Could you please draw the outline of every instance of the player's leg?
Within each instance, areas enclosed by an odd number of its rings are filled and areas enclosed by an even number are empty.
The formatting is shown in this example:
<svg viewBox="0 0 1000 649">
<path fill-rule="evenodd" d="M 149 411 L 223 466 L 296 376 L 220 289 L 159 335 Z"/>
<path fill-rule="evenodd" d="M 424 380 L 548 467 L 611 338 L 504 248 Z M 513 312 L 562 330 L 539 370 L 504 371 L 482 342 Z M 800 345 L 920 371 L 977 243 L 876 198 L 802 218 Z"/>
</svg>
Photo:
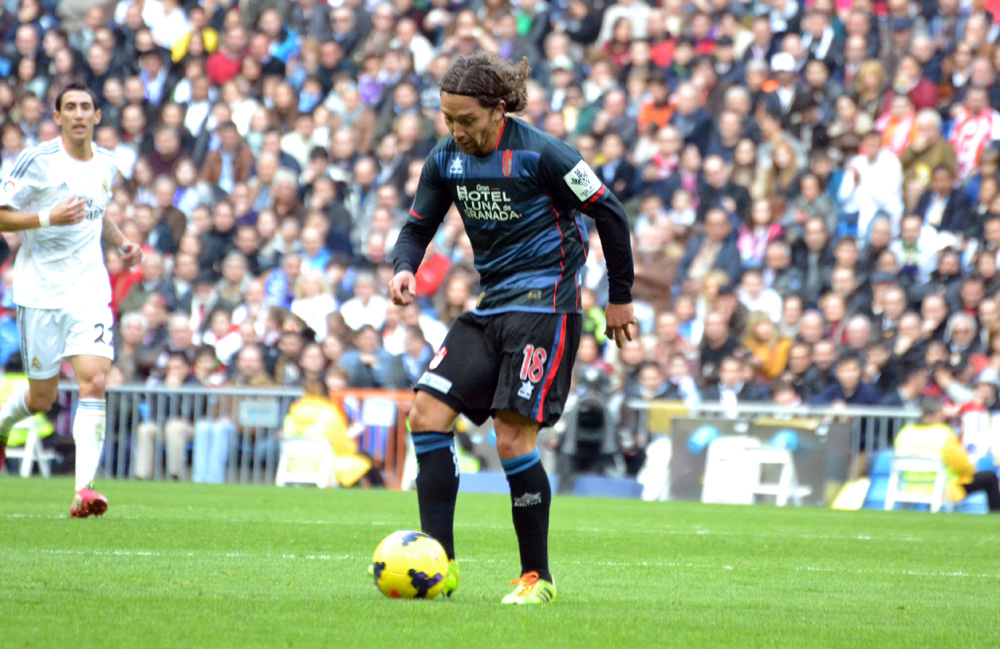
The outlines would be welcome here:
<svg viewBox="0 0 1000 649">
<path fill-rule="evenodd" d="M 422 531 L 438 540 L 444 548 L 450 560 L 455 558 L 453 524 L 459 481 L 458 469 L 452 426 L 458 412 L 428 392 L 418 391 L 408 416 L 413 446 L 418 466 L 416 481 L 421 527 Z"/>
<path fill-rule="evenodd" d="M 487 420 L 496 384 L 498 354 L 486 333 L 485 320 L 467 313 L 462 315 L 453 325 L 442 345 L 415 387 L 417 393 L 408 420 L 418 465 L 417 488 L 422 530 L 440 541 L 449 558 L 449 573 L 446 579 L 444 593 L 449 596 L 458 586 L 458 566 L 455 560 L 454 533 L 454 514 L 459 484 L 459 471 L 452 426 L 459 411 L 480 425 Z"/>
<path fill-rule="evenodd" d="M 77 355 L 69 358 L 79 382 L 79 398 L 72 424 L 72 432 L 76 448 L 75 483 L 76 494 L 71 510 L 72 515 L 79 517 L 103 514 L 107 507 L 107 502 L 104 496 L 93 491 L 93 484 L 103 451 L 106 427 L 105 381 L 111 365 L 110 358 L 92 355 Z"/>
<path fill-rule="evenodd" d="M 17 326 L 21 338 L 20 347 L 25 374 L 28 378 L 28 385 L 17 388 L 9 397 L 0 410 L 0 465 L 4 461 L 9 433 L 16 424 L 34 414 L 48 412 L 56 400 L 59 377 L 59 368 L 62 361 L 62 335 L 58 321 L 59 311 L 19 307 L 17 311 Z"/>
<path fill-rule="evenodd" d="M 505 332 L 500 377 L 493 403 L 498 453 L 510 486 L 512 517 L 518 540 L 522 574 L 514 593 L 504 598 L 504 603 L 523 604 L 547 603 L 556 597 L 548 560 L 548 535 L 551 500 L 551 487 L 537 448 L 538 433 L 542 425 L 551 426 L 558 420 L 569 391 L 573 360 L 579 340 L 580 316 L 510 313 L 497 318 L 497 326 Z"/>
<path fill-rule="evenodd" d="M 72 431 L 76 449 L 76 492 L 71 509 L 72 516 L 81 517 L 103 514 L 107 507 L 107 498 L 93 490 L 93 484 L 103 451 L 107 419 L 105 387 L 114 354 L 112 343 L 112 315 L 109 307 L 78 307 L 62 312 L 60 325 L 65 341 L 64 355 L 72 365 L 78 381 L 79 397 L 72 425 Z"/>
<path fill-rule="evenodd" d="M 34 414 L 48 412 L 52 407 L 56 399 L 59 377 L 55 376 L 46 380 L 29 379 L 28 384 L 18 388 L 12 393 L 3 407 L 0 416 L 0 466 L 5 461 L 7 440 L 11 431 L 15 425 Z"/>
<path fill-rule="evenodd" d="M 494 414 L 498 454 L 510 487 L 513 523 L 518 540 L 522 575 L 534 572 L 543 580 L 552 582 L 548 562 L 548 535 L 551 489 L 547 474 L 541 463 L 537 443 L 539 423 L 515 412 L 501 411 Z"/>
</svg>

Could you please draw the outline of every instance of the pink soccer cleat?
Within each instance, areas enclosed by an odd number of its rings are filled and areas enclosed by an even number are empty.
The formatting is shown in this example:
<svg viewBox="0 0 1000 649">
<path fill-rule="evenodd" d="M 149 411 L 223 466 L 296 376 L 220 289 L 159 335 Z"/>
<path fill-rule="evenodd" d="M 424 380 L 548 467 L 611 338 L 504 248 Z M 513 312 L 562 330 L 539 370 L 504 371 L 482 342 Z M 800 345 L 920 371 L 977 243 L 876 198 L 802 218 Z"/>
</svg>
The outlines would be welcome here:
<svg viewBox="0 0 1000 649">
<path fill-rule="evenodd" d="M 97 516 L 101 516 L 106 512 L 108 505 L 106 497 L 88 488 L 84 488 L 77 492 L 72 504 L 70 512 L 72 517 L 84 518 L 92 515 Z"/>
</svg>

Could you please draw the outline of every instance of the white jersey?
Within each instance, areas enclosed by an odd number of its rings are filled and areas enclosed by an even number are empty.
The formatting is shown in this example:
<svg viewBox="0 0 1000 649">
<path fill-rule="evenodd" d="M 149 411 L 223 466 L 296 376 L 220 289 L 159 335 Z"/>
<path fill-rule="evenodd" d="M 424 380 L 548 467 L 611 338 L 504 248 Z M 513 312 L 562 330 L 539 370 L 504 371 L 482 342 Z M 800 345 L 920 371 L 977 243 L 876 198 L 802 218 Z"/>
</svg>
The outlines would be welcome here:
<svg viewBox="0 0 1000 649">
<path fill-rule="evenodd" d="M 113 153 L 94 145 L 92 158 L 86 162 L 75 159 L 66 152 L 61 137 L 23 152 L 0 185 L 0 204 L 16 211 L 31 214 L 52 208 L 72 197 L 87 198 L 86 218 L 79 224 L 25 230 L 20 232 L 22 244 L 14 262 L 14 301 L 18 306 L 47 309 L 65 308 L 81 305 L 107 305 L 111 299 L 110 281 L 104 262 L 101 242 L 105 210 L 112 196 L 112 182 L 117 171 L 117 160 Z"/>
</svg>

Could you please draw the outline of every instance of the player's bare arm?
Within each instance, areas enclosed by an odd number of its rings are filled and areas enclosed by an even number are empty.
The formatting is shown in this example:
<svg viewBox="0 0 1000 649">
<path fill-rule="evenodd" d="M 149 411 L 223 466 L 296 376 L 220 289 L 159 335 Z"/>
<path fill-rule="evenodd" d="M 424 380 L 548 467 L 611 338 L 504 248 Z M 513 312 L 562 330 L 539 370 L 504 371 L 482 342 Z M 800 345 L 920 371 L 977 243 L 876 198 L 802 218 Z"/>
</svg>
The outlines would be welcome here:
<svg viewBox="0 0 1000 649">
<path fill-rule="evenodd" d="M 122 261 L 125 265 L 130 267 L 139 263 L 142 259 L 143 254 L 140 245 L 125 238 L 118 226 L 105 215 L 103 220 L 102 239 L 103 245 L 107 247 L 114 247 L 120 250 L 122 254 Z"/>
<path fill-rule="evenodd" d="M 6 206 L 0 206 L 0 232 L 13 232 L 52 226 L 66 226 L 80 223 L 85 219 L 87 201 L 78 197 L 71 197 L 50 210 L 44 210 L 40 213 L 25 213 L 16 211 Z"/>
</svg>

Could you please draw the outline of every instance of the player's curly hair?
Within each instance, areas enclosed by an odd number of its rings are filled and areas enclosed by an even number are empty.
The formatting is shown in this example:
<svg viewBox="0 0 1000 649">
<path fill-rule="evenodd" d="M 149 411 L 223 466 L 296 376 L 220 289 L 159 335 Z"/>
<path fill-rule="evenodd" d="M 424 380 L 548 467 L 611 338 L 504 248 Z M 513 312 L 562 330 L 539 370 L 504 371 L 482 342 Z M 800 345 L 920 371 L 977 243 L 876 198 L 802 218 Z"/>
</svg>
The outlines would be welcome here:
<svg viewBox="0 0 1000 649">
<path fill-rule="evenodd" d="M 495 108 L 502 100 L 505 104 L 505 111 L 509 113 L 521 113 L 527 108 L 527 88 L 526 83 L 531 70 L 526 58 L 517 63 L 508 63 L 496 54 L 482 51 L 466 56 L 462 56 L 453 61 L 440 83 L 440 90 L 451 94 L 475 97 L 480 105 L 489 109 Z"/>
</svg>

